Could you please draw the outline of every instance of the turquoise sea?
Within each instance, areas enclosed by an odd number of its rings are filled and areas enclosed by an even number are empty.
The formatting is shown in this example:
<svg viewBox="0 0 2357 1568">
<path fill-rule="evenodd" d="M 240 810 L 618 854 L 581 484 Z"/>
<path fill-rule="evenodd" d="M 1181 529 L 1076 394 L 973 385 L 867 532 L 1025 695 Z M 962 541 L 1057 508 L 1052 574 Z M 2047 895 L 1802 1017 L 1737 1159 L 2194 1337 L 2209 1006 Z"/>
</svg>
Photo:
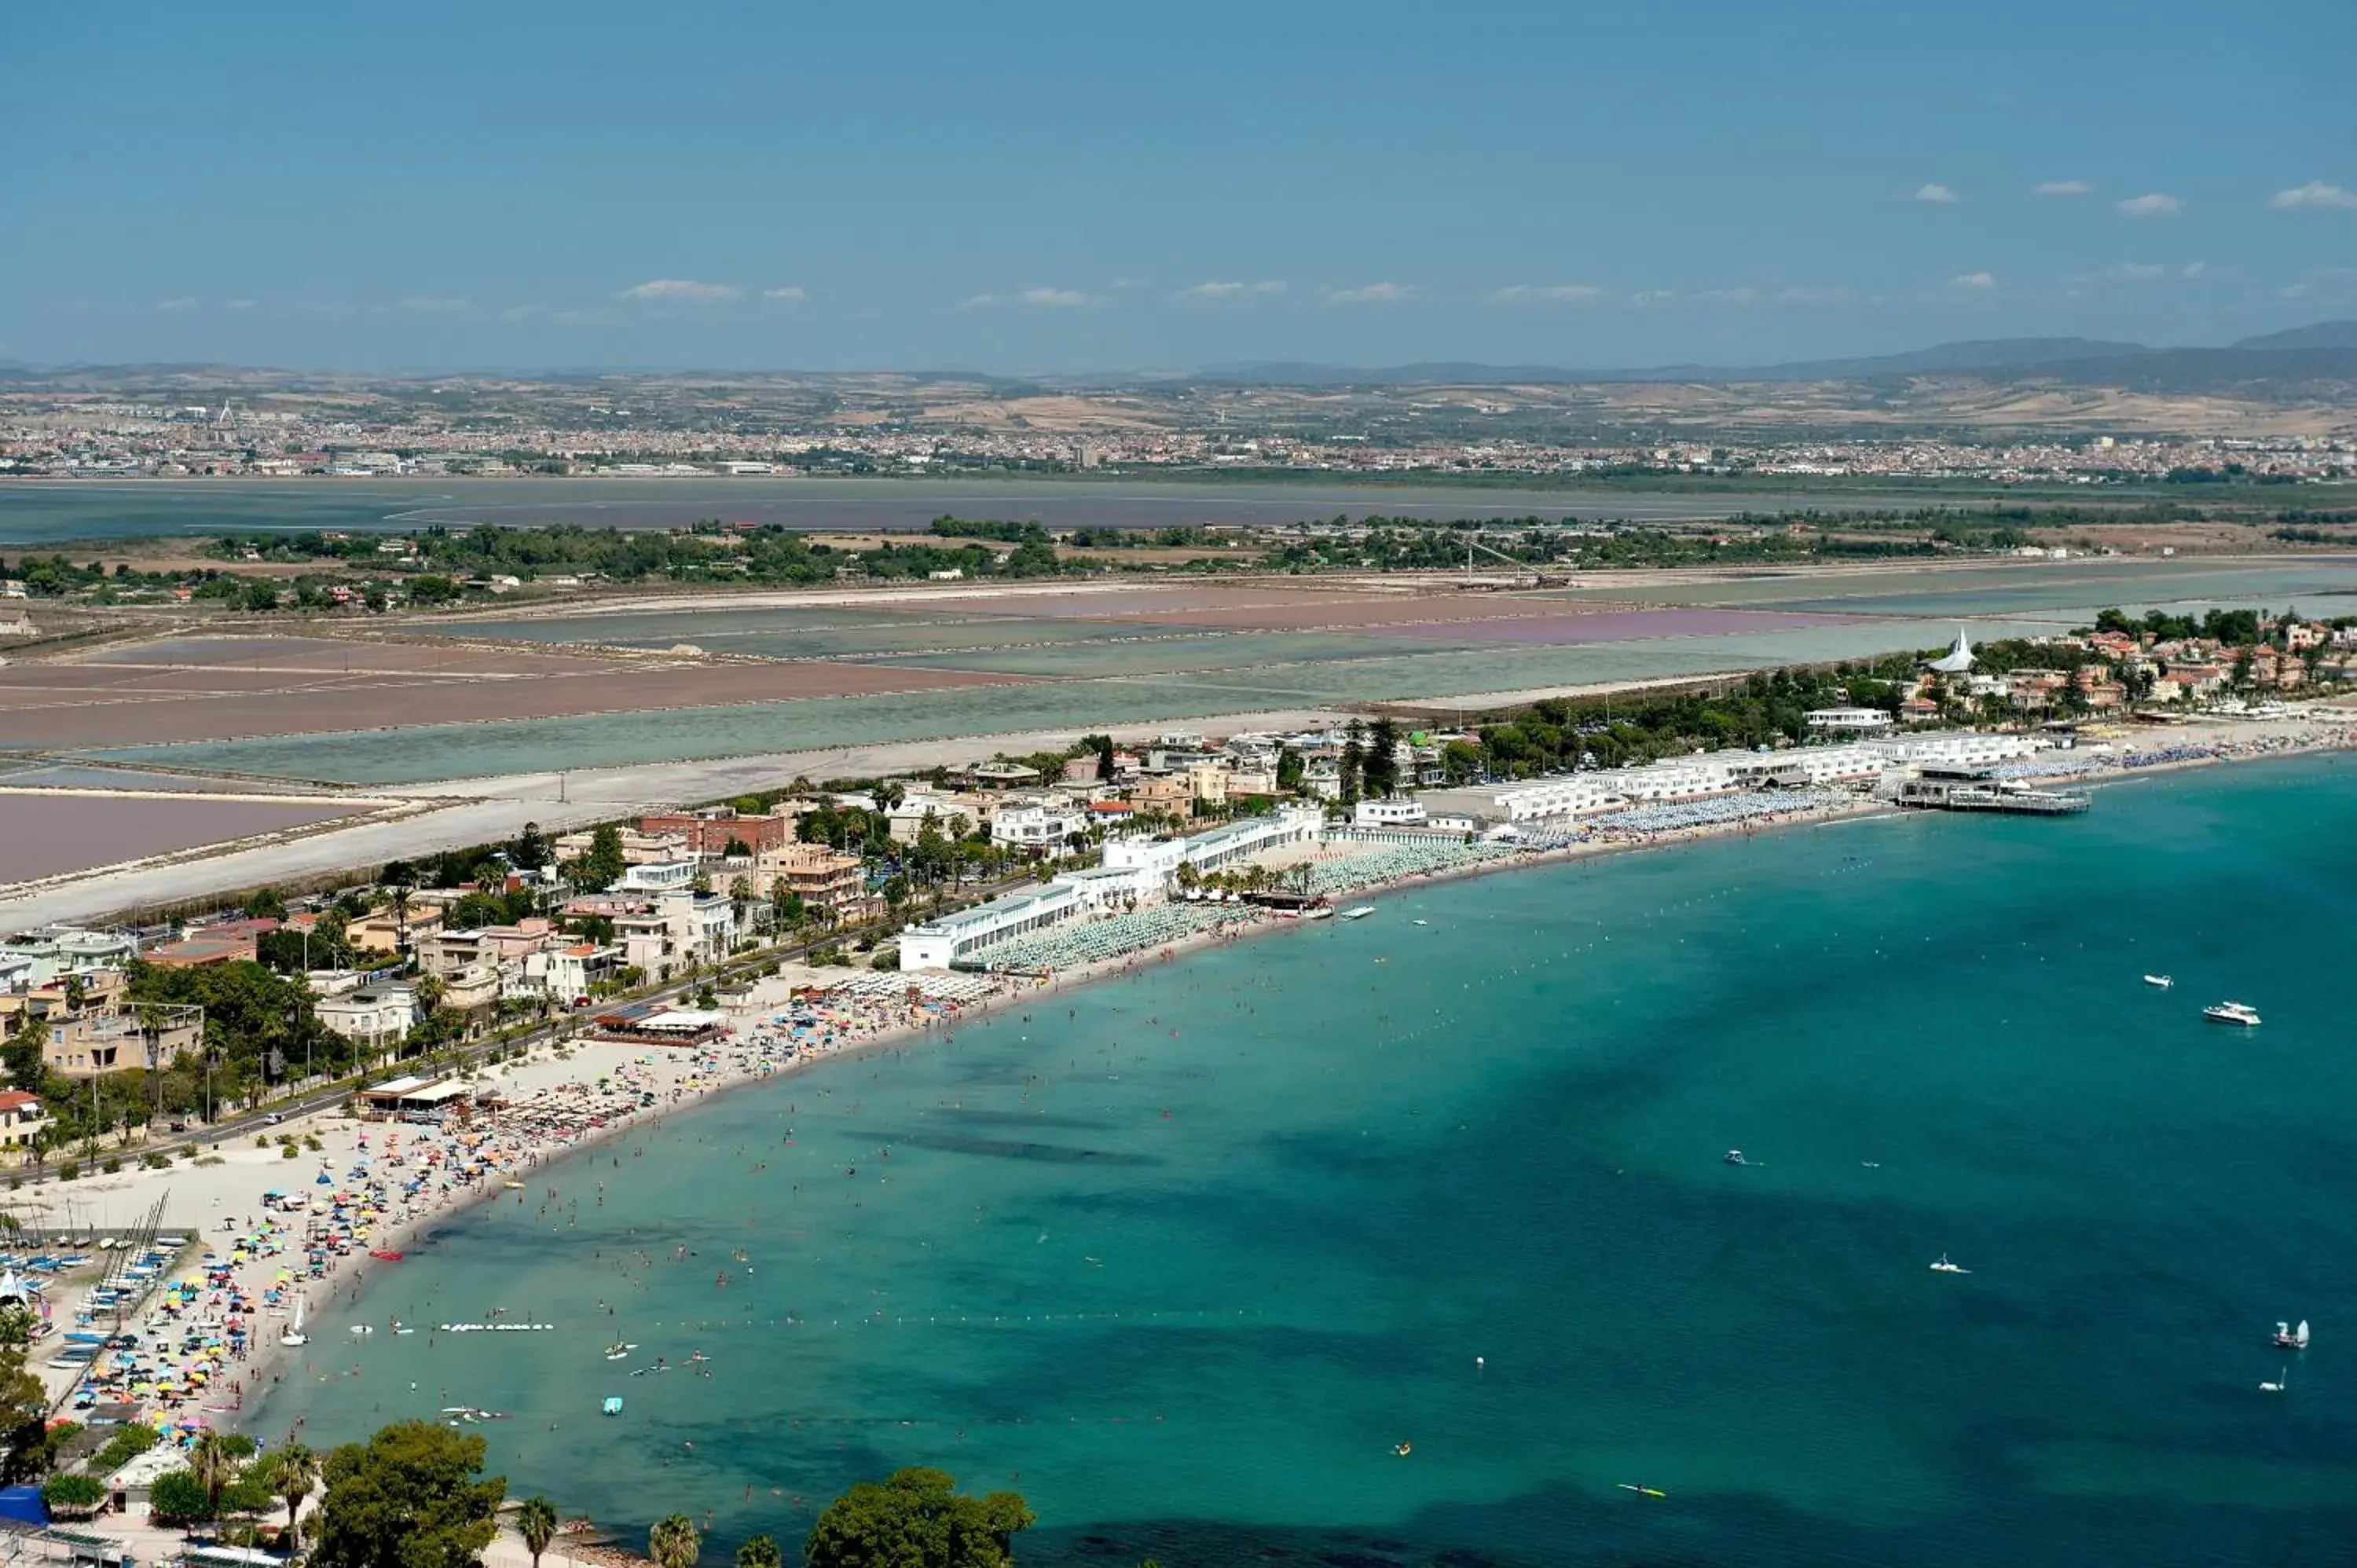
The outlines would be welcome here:
<svg viewBox="0 0 2357 1568">
<path fill-rule="evenodd" d="M 322 1442 L 459 1403 L 513 1412 L 481 1428 L 509 1480 L 632 1535 L 673 1509 L 714 1518 L 713 1561 L 759 1529 L 790 1539 L 846 1483 L 916 1462 L 1026 1495 L 1043 1520 L 1019 1552 L 1026 1563 L 1627 1564 L 2298 1564 L 2349 1562 L 2357 1541 L 2357 1059 L 2346 1046 L 2357 760 L 2338 757 L 2132 780 L 2063 823 L 1916 816 L 1804 830 L 1402 891 L 1366 921 L 1297 929 L 1050 999 L 954 1034 L 731 1094 L 553 1168 L 522 1193 L 457 1218 L 345 1311 L 427 1323 L 507 1312 L 554 1333 L 353 1337 L 325 1323 L 307 1363 L 249 1423 Z M 2249 1034 L 2204 1024 L 2200 1006 L 2233 996 L 2266 1015 Z M 2309 1317 L 2316 1348 L 2290 1358 L 2267 1346 L 2275 1320 Z"/>
</svg>

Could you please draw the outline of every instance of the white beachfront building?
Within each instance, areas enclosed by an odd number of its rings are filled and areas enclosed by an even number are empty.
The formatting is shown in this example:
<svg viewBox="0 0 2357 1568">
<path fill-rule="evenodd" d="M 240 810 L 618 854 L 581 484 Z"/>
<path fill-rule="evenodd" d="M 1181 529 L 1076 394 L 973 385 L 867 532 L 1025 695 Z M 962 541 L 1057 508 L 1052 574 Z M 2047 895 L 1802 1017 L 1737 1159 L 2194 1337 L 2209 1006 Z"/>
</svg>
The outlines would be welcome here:
<svg viewBox="0 0 2357 1568">
<path fill-rule="evenodd" d="M 1880 755 L 1889 766 L 1973 767 L 2027 757 L 2046 747 L 2047 742 L 2036 736 L 1973 731 L 1946 731 L 1904 736 L 1865 743 L 1867 748 Z"/>
<path fill-rule="evenodd" d="M 1814 734 L 1865 734 L 1890 730 L 1896 721 L 1891 714 L 1881 709 L 1846 707 L 1808 711 L 1804 716 L 1805 726 Z"/>
<path fill-rule="evenodd" d="M 1278 811 L 1246 819 L 1185 838 L 1126 837 L 1107 842 L 1099 867 L 1060 875 L 1049 883 L 905 929 L 899 935 L 899 967 L 905 971 L 946 969 L 980 961 L 990 950 L 1058 925 L 1161 901 L 1183 864 L 1211 872 L 1274 848 L 1317 839 L 1323 813 L 1308 809 Z"/>
<path fill-rule="evenodd" d="M 1091 906 L 1087 892 L 1077 881 L 1062 878 L 1011 894 L 979 906 L 906 928 L 899 935 L 899 967 L 903 970 L 944 970 L 978 958 L 985 950 L 1082 917 Z"/>
</svg>

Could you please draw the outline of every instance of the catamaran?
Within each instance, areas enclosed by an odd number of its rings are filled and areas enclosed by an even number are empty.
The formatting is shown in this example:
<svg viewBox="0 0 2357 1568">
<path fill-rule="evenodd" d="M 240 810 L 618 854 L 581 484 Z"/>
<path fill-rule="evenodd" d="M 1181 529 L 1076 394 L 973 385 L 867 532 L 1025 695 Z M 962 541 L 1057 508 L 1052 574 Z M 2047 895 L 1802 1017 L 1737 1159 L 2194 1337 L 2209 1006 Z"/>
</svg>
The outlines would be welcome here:
<svg viewBox="0 0 2357 1568">
<path fill-rule="evenodd" d="M 2227 1001 L 2205 1008 L 2202 1015 L 2210 1021 L 2241 1026 L 2257 1026 L 2261 1022 L 2260 1015 L 2254 1008 L 2235 1001 Z"/>
<path fill-rule="evenodd" d="M 1346 921 L 1356 920 L 1371 916 L 1376 912 L 1375 907 L 1361 905 L 1340 911 L 1340 918 Z"/>
<path fill-rule="evenodd" d="M 2272 1340 L 2276 1348 L 2304 1350 L 2310 1343 L 2309 1325 L 2307 1320 L 2301 1320 L 2295 1328 L 2283 1322 L 2278 1322 Z"/>
</svg>

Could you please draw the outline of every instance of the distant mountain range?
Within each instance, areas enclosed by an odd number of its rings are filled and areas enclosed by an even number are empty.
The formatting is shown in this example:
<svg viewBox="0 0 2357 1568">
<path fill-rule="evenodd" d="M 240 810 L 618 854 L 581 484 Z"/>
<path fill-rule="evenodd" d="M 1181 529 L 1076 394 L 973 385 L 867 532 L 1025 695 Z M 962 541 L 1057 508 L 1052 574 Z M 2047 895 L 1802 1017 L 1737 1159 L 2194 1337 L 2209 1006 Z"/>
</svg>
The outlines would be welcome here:
<svg viewBox="0 0 2357 1568">
<path fill-rule="evenodd" d="M 2247 338 L 2222 348 L 2172 348 L 2083 338 L 2032 338 L 1964 340 L 1887 355 L 1738 366 L 1689 363 L 1635 368 L 1582 369 L 1544 365 L 1435 361 L 1376 369 L 1286 360 L 1212 367 L 1194 371 L 1145 370 L 1027 377 L 942 369 L 939 380 L 984 386 L 1001 398 L 1056 390 L 1103 393 L 1146 387 L 1383 389 L 1420 386 L 1847 383 L 1867 388 L 1878 400 L 1934 391 L 2012 385 L 2123 390 L 2161 396 L 2219 396 L 2274 404 L 2357 403 L 2357 319 L 2341 319 Z M 810 381 L 930 380 L 922 372 L 826 373 L 550 371 L 421 372 L 295 371 L 206 364 L 39 366 L 0 359 L 0 383 L 226 391 L 293 387 L 349 392 L 441 380 L 569 382 L 616 375 L 627 380 Z"/>
<path fill-rule="evenodd" d="M 1206 369 L 1192 380 L 1232 385 L 1307 386 L 1522 383 L 1849 381 L 1945 375 L 1998 380 L 2032 378 L 2081 385 L 2131 386 L 2143 390 L 2179 392 L 2247 388 L 2252 382 L 2357 382 L 2357 320 L 2335 320 L 2243 339 L 2222 349 L 2157 348 L 2136 343 L 2075 338 L 2003 338 L 1953 342 L 1898 354 L 1743 367 L 1684 364 L 1630 369 L 1571 369 L 1546 366 L 1430 362 L 1372 370 L 1295 362 L 1278 362 Z"/>
</svg>

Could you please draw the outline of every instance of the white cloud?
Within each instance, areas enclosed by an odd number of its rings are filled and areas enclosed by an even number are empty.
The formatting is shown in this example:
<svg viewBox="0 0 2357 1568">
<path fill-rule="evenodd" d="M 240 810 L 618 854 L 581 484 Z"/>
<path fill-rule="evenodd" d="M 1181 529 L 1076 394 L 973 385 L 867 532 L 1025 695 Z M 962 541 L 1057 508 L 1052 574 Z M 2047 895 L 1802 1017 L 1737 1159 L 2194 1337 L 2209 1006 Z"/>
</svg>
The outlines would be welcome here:
<svg viewBox="0 0 2357 1568">
<path fill-rule="evenodd" d="M 252 298 L 237 298 L 227 301 L 227 308 L 235 311 L 242 311 L 251 310 L 257 307 L 259 302 Z"/>
<path fill-rule="evenodd" d="M 2197 261 L 2184 265 L 2180 270 L 2179 275 L 2185 279 L 2197 279 L 2212 275 L 2212 269 L 2205 263 Z"/>
<path fill-rule="evenodd" d="M 806 289 L 797 285 L 786 285 L 762 290 L 762 297 L 772 300 L 793 302 L 807 299 Z"/>
<path fill-rule="evenodd" d="M 1000 303 L 997 295 L 988 293 L 982 293 L 968 296 L 960 302 L 960 309 L 979 309 L 994 307 Z"/>
<path fill-rule="evenodd" d="M 2134 282 L 2150 281 L 2163 276 L 2167 269 L 2160 264 L 2124 262 L 2110 268 L 2107 275 L 2117 280 Z"/>
<path fill-rule="evenodd" d="M 2122 216 L 2137 219 L 2175 217 L 2183 210 L 2184 203 L 2180 199 L 2163 193 L 2152 192 L 2115 203 L 2116 209 Z"/>
<path fill-rule="evenodd" d="M 1550 304 L 1580 302 L 1598 298 L 1606 292 L 1598 286 L 1581 284 L 1545 285 L 1518 285 L 1498 288 L 1490 296 L 1491 302 L 1497 304 Z"/>
<path fill-rule="evenodd" d="M 1993 273 L 1986 270 L 1981 270 L 1956 275 L 1949 280 L 1950 286 L 1961 289 L 1975 291 L 1986 291 L 1994 289 L 1998 282 Z"/>
<path fill-rule="evenodd" d="M 1415 286 L 1388 282 L 1378 282 L 1356 287 L 1327 291 L 1326 297 L 1329 303 L 1344 305 L 1400 302 L 1410 297 L 1415 293 Z"/>
<path fill-rule="evenodd" d="M 397 309 L 415 314 L 449 314 L 466 311 L 471 308 L 471 302 L 462 297 L 402 296 L 394 303 Z"/>
<path fill-rule="evenodd" d="M 1926 183 L 1913 193 L 1911 199 L 1920 202 L 1937 204 L 1955 204 L 1962 200 L 1960 195 L 1950 188 L 1937 183 Z"/>
<path fill-rule="evenodd" d="M 2035 195 L 2050 197 L 2074 197 L 2093 194 L 2094 188 L 2087 182 L 2075 179 L 2044 181 L 2033 188 Z"/>
<path fill-rule="evenodd" d="M 1749 285 L 1740 285 L 1736 287 L 1708 289 L 1698 291 L 1692 296 L 1698 301 L 1715 304 L 1749 305 L 1756 302 L 1759 297 L 1758 291 Z"/>
<path fill-rule="evenodd" d="M 655 300 L 673 299 L 701 302 L 731 301 L 741 296 L 743 290 L 732 285 L 673 278 L 650 280 L 622 291 L 618 297 L 630 300 Z"/>
<path fill-rule="evenodd" d="M 199 302 L 194 297 L 179 296 L 156 302 L 154 307 L 157 312 L 171 313 L 183 313 L 196 308 Z"/>
<path fill-rule="evenodd" d="M 1080 291 L 1063 288 L 1036 286 L 1024 289 L 1018 296 L 1022 304 L 1047 308 L 1082 308 L 1101 303 L 1098 297 Z"/>
<path fill-rule="evenodd" d="M 2273 209 L 2291 209 L 2311 208 L 2331 208 L 2357 209 L 2357 193 L 2320 180 L 2313 180 L 2304 185 L 2277 192 L 2266 203 Z"/>
<path fill-rule="evenodd" d="M 1186 298 L 1207 301 L 1221 301 L 1280 295 L 1286 292 L 1287 285 L 1280 280 L 1265 280 L 1258 282 L 1226 281 L 1209 281 L 1190 286 L 1180 292 Z"/>
</svg>

